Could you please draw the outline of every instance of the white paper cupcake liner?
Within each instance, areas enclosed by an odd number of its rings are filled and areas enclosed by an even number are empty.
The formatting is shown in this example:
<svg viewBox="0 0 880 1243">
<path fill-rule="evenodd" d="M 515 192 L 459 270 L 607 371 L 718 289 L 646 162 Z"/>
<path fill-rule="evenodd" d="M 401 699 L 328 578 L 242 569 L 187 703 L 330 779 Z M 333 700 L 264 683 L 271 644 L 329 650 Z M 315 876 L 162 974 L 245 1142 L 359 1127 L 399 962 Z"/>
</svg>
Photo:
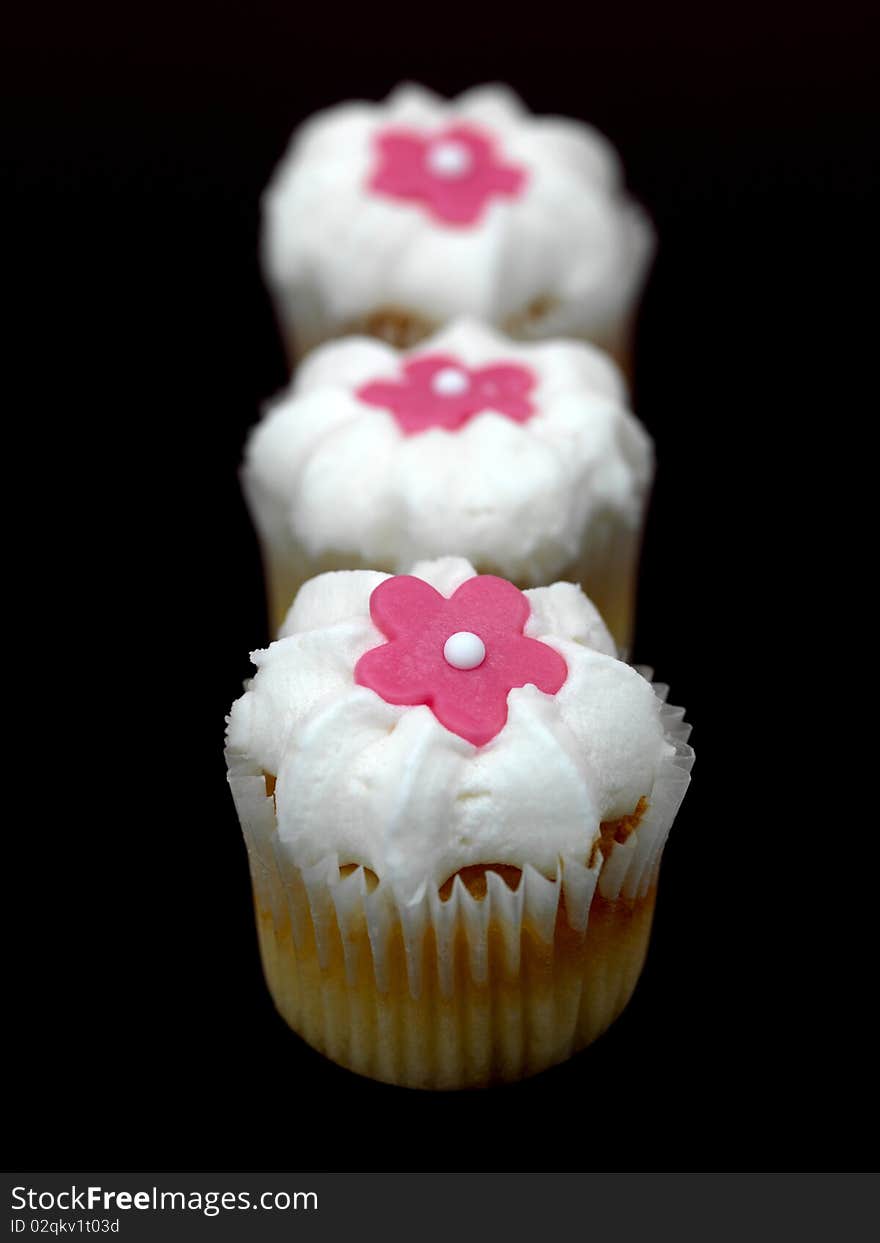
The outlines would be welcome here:
<svg viewBox="0 0 880 1243">
<path fill-rule="evenodd" d="M 605 858 L 598 850 L 590 863 L 561 858 L 553 880 L 526 864 L 516 891 L 489 871 L 485 898 L 474 898 L 458 876 L 446 901 L 428 881 L 406 898 L 383 880 L 371 889 L 362 866 L 342 877 L 337 855 L 330 854 L 313 866 L 301 867 L 278 834 L 273 799 L 267 792 L 264 773 L 249 757 L 227 751 L 228 777 L 248 849 L 265 970 L 278 1007 L 296 1031 L 336 1060 L 375 1077 L 418 1086 L 453 1087 L 501 1078 L 515 1078 L 554 1063 L 594 1037 L 624 1006 L 639 974 L 650 924 L 649 911 L 641 947 L 625 956 L 623 978 L 593 979 L 589 997 L 567 967 L 558 966 L 553 947 L 565 923 L 569 958 L 587 944 L 595 903 L 635 905 L 648 898 L 656 883 L 663 846 L 687 788 L 693 756 L 683 709 L 664 704 L 660 716 L 675 753 L 662 761 L 642 819 L 623 843 L 614 842 Z M 419 1030 L 437 1046 L 427 1065 L 417 1045 Z M 520 974 L 534 974 L 536 962 L 543 978 L 535 989 Z M 520 1053 L 503 1047 L 521 1028 Z M 655 691 L 664 702 L 669 688 L 655 685 Z"/>
</svg>

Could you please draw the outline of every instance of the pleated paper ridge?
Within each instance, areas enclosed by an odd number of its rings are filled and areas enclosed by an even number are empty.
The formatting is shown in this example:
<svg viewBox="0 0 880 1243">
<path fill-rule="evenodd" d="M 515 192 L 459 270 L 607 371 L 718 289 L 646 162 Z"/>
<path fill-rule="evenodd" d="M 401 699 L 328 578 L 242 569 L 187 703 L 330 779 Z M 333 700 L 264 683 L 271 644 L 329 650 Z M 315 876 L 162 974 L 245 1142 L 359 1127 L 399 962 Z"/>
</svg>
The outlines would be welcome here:
<svg viewBox="0 0 880 1243">
<path fill-rule="evenodd" d="M 338 857 L 334 852 L 308 868 L 295 863 L 291 847 L 278 836 L 273 798 L 267 794 L 263 772 L 249 757 L 227 751 L 229 780 L 248 850 L 256 899 L 279 923 L 289 916 L 294 942 L 305 935 L 303 896 L 310 916 L 319 962 L 323 968 L 329 961 L 330 948 L 339 938 L 350 953 L 355 931 L 366 923 L 376 984 L 380 992 L 388 988 L 387 946 L 390 933 L 399 926 L 403 936 L 410 993 L 415 1000 L 420 996 L 424 937 L 433 929 L 439 978 L 444 995 L 451 995 L 455 938 L 465 930 L 471 975 L 476 984 L 486 983 L 489 925 L 503 930 L 507 969 L 513 976 L 518 968 L 523 928 L 548 945 L 552 940 L 561 903 L 570 928 L 581 937 L 585 934 L 595 893 L 610 902 L 620 897 L 632 901 L 644 896 L 656 879 L 663 847 L 688 785 L 693 756 L 683 709 L 664 703 L 660 711 L 665 733 L 676 752 L 662 761 L 645 812 L 637 827 L 623 843 L 614 842 L 607 857 L 598 852 L 592 866 L 575 859 L 560 859 L 553 880 L 526 864 L 517 890 L 512 890 L 495 872 L 488 872 L 485 898 L 475 899 L 457 876 L 448 900 L 442 901 L 435 885 L 425 881 L 414 895 L 404 898 L 383 880 L 370 892 L 362 866 L 341 877 Z M 359 964 L 346 958 L 346 971 L 353 981 Z M 654 684 L 655 693 L 664 702 L 669 689 L 664 684 Z"/>
</svg>

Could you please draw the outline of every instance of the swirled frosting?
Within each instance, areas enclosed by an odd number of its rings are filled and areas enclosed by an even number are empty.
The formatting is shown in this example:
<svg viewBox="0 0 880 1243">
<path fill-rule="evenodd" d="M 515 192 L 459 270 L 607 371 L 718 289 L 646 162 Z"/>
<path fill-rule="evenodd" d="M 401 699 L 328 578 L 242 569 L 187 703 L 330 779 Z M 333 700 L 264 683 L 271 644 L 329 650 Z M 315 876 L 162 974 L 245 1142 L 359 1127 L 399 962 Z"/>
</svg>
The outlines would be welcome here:
<svg viewBox="0 0 880 1243">
<path fill-rule="evenodd" d="M 651 439 L 626 407 L 626 389 L 620 373 L 603 352 L 577 341 L 516 344 L 476 321 L 460 320 L 404 355 L 382 342 L 360 337 L 325 344 L 305 359 L 289 389 L 271 405 L 247 443 L 242 479 L 251 510 L 263 537 L 283 548 L 285 540 L 302 548 L 311 560 L 336 554 L 356 563 L 402 572 L 416 559 L 456 552 L 481 567 L 521 583 L 541 585 L 564 573 L 591 534 L 599 544 L 610 523 L 638 532 L 653 471 Z M 477 396 L 470 406 L 462 385 Z"/>
<path fill-rule="evenodd" d="M 474 89 L 448 101 L 417 85 L 404 84 L 382 103 L 350 102 L 316 114 L 296 132 L 264 195 L 262 255 L 265 274 L 284 318 L 295 324 L 321 322 L 319 337 L 337 335 L 380 308 L 402 308 L 436 325 L 462 314 L 477 316 L 526 338 L 578 334 L 604 341 L 637 298 L 653 247 L 653 233 L 645 214 L 624 192 L 621 164 L 609 142 L 590 126 L 560 117 L 533 117 L 509 89 L 498 84 Z"/>
<path fill-rule="evenodd" d="M 529 607 L 523 635 L 553 649 L 565 661 L 565 679 L 553 694 L 528 684 L 509 690 L 507 722 L 487 744 L 478 747 L 443 725 L 427 704 L 395 705 L 355 678 L 360 659 L 388 639 L 371 620 L 370 596 L 390 576 L 374 571 L 338 571 L 317 576 L 302 587 L 274 644 L 251 655 L 258 670 L 244 695 L 234 704 L 228 722 L 227 745 L 275 776 L 278 832 L 302 867 L 335 855 L 340 864 L 363 864 L 403 894 L 413 894 L 424 881 L 439 886 L 461 867 L 483 863 L 530 865 L 552 876 L 560 859 L 588 859 L 602 823 L 632 812 L 643 795 L 649 798 L 660 761 L 673 752 L 660 723 L 660 703 L 648 681 L 614 656 L 614 644 L 595 608 L 577 587 L 566 582 L 524 592 Z M 465 559 L 449 557 L 417 564 L 411 572 L 450 598 L 475 572 Z"/>
</svg>

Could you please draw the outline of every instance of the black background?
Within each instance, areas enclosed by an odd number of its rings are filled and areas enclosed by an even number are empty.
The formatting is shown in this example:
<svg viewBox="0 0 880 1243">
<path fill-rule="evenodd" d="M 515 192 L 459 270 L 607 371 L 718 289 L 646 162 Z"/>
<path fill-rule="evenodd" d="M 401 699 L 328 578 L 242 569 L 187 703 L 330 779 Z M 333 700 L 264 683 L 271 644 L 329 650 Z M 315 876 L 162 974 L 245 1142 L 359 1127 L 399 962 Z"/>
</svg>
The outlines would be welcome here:
<svg viewBox="0 0 880 1243">
<path fill-rule="evenodd" d="M 10 484 L 22 475 L 8 559 L 21 568 L 25 602 L 9 650 L 21 684 L 6 700 L 16 739 L 8 783 L 24 809 L 8 819 L 4 909 L 9 918 L 7 1158 L 16 1168 L 392 1170 L 863 1169 L 876 1159 L 861 1127 L 875 1082 L 858 1011 L 863 900 L 834 904 L 855 882 L 830 866 L 845 853 L 852 817 L 832 821 L 818 801 L 819 778 L 847 768 L 805 658 L 804 613 L 812 638 L 827 639 L 846 588 L 834 554 L 806 532 L 817 505 L 794 494 L 810 444 L 835 417 L 822 382 L 850 363 L 831 346 L 832 329 L 858 321 L 861 270 L 844 259 L 871 191 L 871 137 L 877 122 L 866 6 L 554 6 L 498 12 L 477 6 L 347 7 L 246 5 L 120 6 L 116 11 L 35 9 L 11 31 L 3 80 L 12 194 L 24 213 L 12 247 L 27 277 L 17 316 L 34 351 L 10 403 Z M 636 658 L 652 664 L 694 721 L 695 777 L 667 851 L 651 953 L 636 999 L 594 1049 L 534 1081 L 485 1093 L 428 1096 L 374 1085 L 331 1066 L 293 1037 L 275 1015 L 260 977 L 244 848 L 224 779 L 222 721 L 267 634 L 257 553 L 235 479 L 243 439 L 263 400 L 285 382 L 284 362 L 256 265 L 257 198 L 294 124 L 314 109 L 351 96 L 378 98 L 405 76 L 450 93 L 489 79 L 508 80 L 534 109 L 589 118 L 621 148 L 633 190 L 655 216 L 661 247 L 641 318 L 635 407 L 657 442 L 659 473 L 645 553 Z M 815 723 L 812 751 L 793 746 L 798 718 Z"/>
</svg>

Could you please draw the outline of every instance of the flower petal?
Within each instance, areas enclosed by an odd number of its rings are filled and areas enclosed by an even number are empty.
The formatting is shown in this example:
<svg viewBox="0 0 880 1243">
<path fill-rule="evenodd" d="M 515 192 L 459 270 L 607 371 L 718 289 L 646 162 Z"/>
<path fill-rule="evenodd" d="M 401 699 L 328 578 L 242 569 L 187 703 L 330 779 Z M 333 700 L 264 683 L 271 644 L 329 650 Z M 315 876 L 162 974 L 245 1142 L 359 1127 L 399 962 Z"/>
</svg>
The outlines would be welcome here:
<svg viewBox="0 0 880 1243">
<path fill-rule="evenodd" d="M 486 408 L 497 411 L 516 421 L 526 421 L 535 411 L 535 406 L 526 396 L 536 384 L 536 377 L 528 368 L 510 364 L 496 364 L 476 370 L 473 374 L 474 387 L 482 399 Z"/>
<path fill-rule="evenodd" d="M 523 636 L 514 639 L 503 645 L 499 655 L 499 673 L 503 672 L 509 689 L 532 684 L 546 694 L 556 694 L 565 682 L 568 675 L 568 667 L 562 655 L 549 645 L 537 640 Z"/>
<path fill-rule="evenodd" d="M 444 727 L 478 747 L 490 742 L 504 727 L 508 716 L 507 691 L 492 679 L 480 675 L 479 669 L 463 675 L 468 678 L 467 693 L 463 695 L 460 680 L 457 684 L 445 680 L 435 691 L 430 702 L 433 713 Z"/>
<path fill-rule="evenodd" d="M 450 600 L 450 610 L 456 621 L 456 628 L 494 635 L 509 633 L 521 634 L 530 613 L 529 601 L 516 586 L 504 579 L 493 575 L 479 575 L 465 581 L 456 591 Z"/>
<path fill-rule="evenodd" d="M 439 183 L 433 187 L 428 205 L 431 214 L 438 220 L 446 224 L 464 226 L 478 223 L 484 213 L 489 196 L 482 181 L 462 180 L 462 184 Z"/>
<path fill-rule="evenodd" d="M 369 182 L 369 188 L 395 196 L 419 198 L 425 193 L 424 159 L 427 143 L 419 134 L 404 130 L 386 130 L 376 136 L 375 142 L 379 155 L 379 162 Z"/>
<path fill-rule="evenodd" d="M 522 397 L 533 389 L 536 383 L 536 376 L 529 368 L 515 364 L 500 363 L 478 368 L 473 373 L 474 382 L 485 392 L 495 397 Z"/>
<path fill-rule="evenodd" d="M 361 402 L 396 412 L 406 401 L 407 387 L 398 383 L 377 381 L 364 384 L 356 390 L 356 396 Z"/>
<path fill-rule="evenodd" d="M 426 622 L 447 605 L 445 598 L 425 581 L 410 575 L 398 575 L 385 580 L 375 588 L 370 597 L 370 611 L 373 622 L 390 640 L 410 634 L 417 636 L 424 630 Z"/>
<path fill-rule="evenodd" d="M 372 690 L 388 703 L 400 705 L 415 705 L 429 703 L 432 697 L 432 681 L 430 668 L 424 667 L 418 659 L 414 659 L 405 638 L 379 645 L 364 654 L 357 662 L 354 672 L 355 682 Z"/>
<path fill-rule="evenodd" d="M 524 185 L 526 180 L 526 174 L 524 170 L 507 166 L 496 166 L 487 171 L 486 179 L 484 185 L 487 192 L 500 193 L 506 195 L 516 195 Z"/>
</svg>

